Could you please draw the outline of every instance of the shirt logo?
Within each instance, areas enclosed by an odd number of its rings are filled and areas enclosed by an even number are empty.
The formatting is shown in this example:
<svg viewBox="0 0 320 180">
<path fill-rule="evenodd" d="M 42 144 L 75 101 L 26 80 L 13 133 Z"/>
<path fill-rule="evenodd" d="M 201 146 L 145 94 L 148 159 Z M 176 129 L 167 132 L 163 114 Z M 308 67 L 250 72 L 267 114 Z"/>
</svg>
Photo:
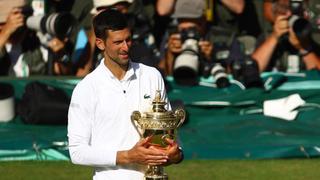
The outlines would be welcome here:
<svg viewBox="0 0 320 180">
<path fill-rule="evenodd" d="M 145 94 L 144 97 L 144 99 L 149 99 L 150 97 L 150 95 Z"/>
</svg>

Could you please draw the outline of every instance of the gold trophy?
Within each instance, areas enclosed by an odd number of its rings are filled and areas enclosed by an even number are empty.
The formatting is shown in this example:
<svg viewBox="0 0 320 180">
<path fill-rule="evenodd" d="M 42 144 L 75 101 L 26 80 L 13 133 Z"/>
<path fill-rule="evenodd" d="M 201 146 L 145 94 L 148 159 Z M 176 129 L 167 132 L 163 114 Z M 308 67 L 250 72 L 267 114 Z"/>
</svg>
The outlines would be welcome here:
<svg viewBox="0 0 320 180">
<path fill-rule="evenodd" d="M 139 133 L 142 138 L 151 137 L 151 144 L 159 148 L 164 148 L 168 145 L 165 139 L 168 138 L 175 139 L 175 130 L 184 122 L 185 118 L 185 111 L 182 109 L 177 109 L 174 113 L 165 109 L 166 102 L 161 101 L 161 95 L 159 89 L 156 93 L 155 98 L 152 103 L 152 112 L 147 112 L 141 113 L 138 111 L 134 111 L 131 116 L 131 119 L 135 127 Z M 164 171 L 163 166 L 149 166 L 145 174 L 145 180 L 168 180 L 168 175 Z"/>
</svg>

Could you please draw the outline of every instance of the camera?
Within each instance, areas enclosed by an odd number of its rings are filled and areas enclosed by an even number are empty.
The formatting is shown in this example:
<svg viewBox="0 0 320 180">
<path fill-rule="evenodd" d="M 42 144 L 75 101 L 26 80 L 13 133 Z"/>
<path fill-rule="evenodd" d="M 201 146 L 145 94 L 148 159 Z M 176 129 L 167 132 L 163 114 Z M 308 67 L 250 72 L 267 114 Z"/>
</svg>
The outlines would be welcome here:
<svg viewBox="0 0 320 180">
<path fill-rule="evenodd" d="M 173 70 L 173 76 L 175 80 L 178 84 L 189 85 L 195 85 L 197 84 L 198 76 L 200 71 L 199 68 L 200 68 L 199 49 L 198 43 L 200 39 L 200 33 L 194 28 L 189 28 L 182 30 L 180 33 L 182 45 L 182 51 L 175 59 Z"/>
<path fill-rule="evenodd" d="M 246 88 L 259 87 L 263 87 L 263 83 L 261 78 L 257 62 L 254 60 L 249 56 L 244 56 L 244 59 L 240 60 L 233 61 L 232 66 L 231 64 L 232 74 L 233 78 L 243 83 Z"/>
<path fill-rule="evenodd" d="M 312 31 L 312 24 L 304 17 L 305 9 L 304 1 L 302 0 L 290 0 L 289 4 L 291 13 L 292 13 L 291 17 L 290 17 L 288 22 L 290 27 L 292 27 L 293 30 L 299 40 L 303 46 L 307 46 L 310 44 Z M 309 47 L 305 47 L 303 48 L 307 48 Z"/>
<path fill-rule="evenodd" d="M 211 75 L 215 81 L 216 84 L 218 88 L 224 88 L 229 86 L 230 84 L 228 77 L 228 73 L 227 75 L 226 70 L 221 63 L 206 63 L 203 68 L 203 76 L 207 78 L 208 77 Z"/>
<path fill-rule="evenodd" d="M 61 13 L 53 13 L 48 15 L 32 16 L 28 17 L 26 23 L 28 28 L 45 33 L 47 33 L 60 39 L 63 39 L 71 34 L 74 24 L 74 20 L 73 16 L 69 13 L 65 12 Z"/>
<path fill-rule="evenodd" d="M 202 59 L 200 54 L 199 49 L 198 43 L 200 39 L 200 33 L 194 28 L 189 28 L 181 31 L 180 33 L 182 45 L 182 51 L 176 58 L 174 64 L 173 71 L 173 75 L 174 79 L 178 84 L 185 85 L 197 85 L 200 74 L 201 75 L 206 78 L 212 76 L 218 88 L 224 88 L 229 86 L 230 84 L 223 62 L 218 61 L 213 63 L 212 62 L 208 62 Z M 221 57 L 221 61 L 228 58 L 228 54 L 226 47 L 223 52 L 227 52 L 227 54 L 220 53 L 220 55 L 215 55 Z"/>
<path fill-rule="evenodd" d="M 292 14 L 295 15 L 302 17 L 304 16 L 304 9 L 305 11 L 304 5 L 304 1 L 302 0 L 290 0 L 289 5 L 291 7 L 289 7 Z"/>
<path fill-rule="evenodd" d="M 75 23 L 75 19 L 73 15 L 68 12 L 54 13 L 43 15 L 32 16 L 33 12 L 32 7 L 28 6 L 24 6 L 23 8 L 22 6 L 22 13 L 27 17 L 26 20 L 26 24 L 27 28 L 37 31 L 39 31 L 45 34 L 47 33 L 62 40 L 70 35 L 74 27 Z"/>
<path fill-rule="evenodd" d="M 215 50 L 213 54 L 213 63 L 209 62 L 204 62 L 203 64 L 202 71 L 202 75 L 206 78 L 210 76 L 212 76 L 218 88 L 224 88 L 229 86 L 230 84 L 228 77 L 228 75 L 225 68 L 226 67 L 228 66 L 228 59 L 230 55 L 230 49 L 226 43 L 224 42 L 217 42 L 215 43 L 214 44 Z"/>
<path fill-rule="evenodd" d="M 257 87 L 263 87 L 262 79 L 261 79 L 258 65 L 256 61 L 251 57 L 251 53 L 250 53 L 253 45 L 255 41 L 252 38 L 245 36 L 242 37 L 234 38 L 231 44 L 230 49 L 230 54 L 228 60 L 230 64 L 229 63 L 230 70 L 231 68 L 231 73 L 234 79 L 242 83 L 246 88 Z"/>
<path fill-rule="evenodd" d="M 229 45 L 225 42 L 215 42 L 214 45 L 214 49 L 215 49 L 213 53 L 213 57 L 216 62 L 221 64 L 222 66 L 226 67 L 228 63 L 228 59 L 230 55 L 230 49 Z"/>
</svg>

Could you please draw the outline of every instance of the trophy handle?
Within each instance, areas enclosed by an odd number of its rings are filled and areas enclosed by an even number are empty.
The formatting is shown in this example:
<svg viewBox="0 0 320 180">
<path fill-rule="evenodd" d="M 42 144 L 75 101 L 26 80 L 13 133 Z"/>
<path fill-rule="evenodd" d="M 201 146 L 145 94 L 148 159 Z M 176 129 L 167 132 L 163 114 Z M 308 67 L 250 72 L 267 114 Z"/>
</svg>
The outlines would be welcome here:
<svg viewBox="0 0 320 180">
<path fill-rule="evenodd" d="M 180 127 L 184 122 L 185 120 L 186 114 L 184 110 L 180 108 L 175 111 L 176 118 L 177 116 L 180 120 L 176 128 Z"/>
<path fill-rule="evenodd" d="M 141 138 L 143 138 L 143 130 L 139 123 L 139 121 L 141 118 L 141 113 L 138 111 L 134 111 L 131 116 L 131 120 L 134 126 Z"/>
</svg>

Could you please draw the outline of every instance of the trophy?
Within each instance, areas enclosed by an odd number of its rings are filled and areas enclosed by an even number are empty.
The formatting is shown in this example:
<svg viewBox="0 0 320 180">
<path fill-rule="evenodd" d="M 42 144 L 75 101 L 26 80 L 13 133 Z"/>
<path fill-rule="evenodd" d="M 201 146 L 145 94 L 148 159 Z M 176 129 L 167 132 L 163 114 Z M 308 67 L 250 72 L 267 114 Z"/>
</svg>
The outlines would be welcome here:
<svg viewBox="0 0 320 180">
<path fill-rule="evenodd" d="M 131 116 L 131 121 L 132 119 L 133 124 L 142 138 L 151 137 L 150 141 L 151 145 L 160 148 L 164 148 L 168 146 L 167 141 L 164 139 L 168 138 L 175 139 L 175 130 L 184 122 L 185 118 L 185 111 L 182 109 L 177 109 L 174 113 L 165 109 L 166 102 L 161 101 L 161 95 L 159 89 L 156 93 L 155 98 L 152 103 L 152 112 L 147 112 L 141 113 L 138 111 L 134 111 Z M 163 166 L 158 165 L 154 166 L 149 166 L 145 174 L 145 180 L 168 180 L 168 175 L 164 171 Z"/>
</svg>

